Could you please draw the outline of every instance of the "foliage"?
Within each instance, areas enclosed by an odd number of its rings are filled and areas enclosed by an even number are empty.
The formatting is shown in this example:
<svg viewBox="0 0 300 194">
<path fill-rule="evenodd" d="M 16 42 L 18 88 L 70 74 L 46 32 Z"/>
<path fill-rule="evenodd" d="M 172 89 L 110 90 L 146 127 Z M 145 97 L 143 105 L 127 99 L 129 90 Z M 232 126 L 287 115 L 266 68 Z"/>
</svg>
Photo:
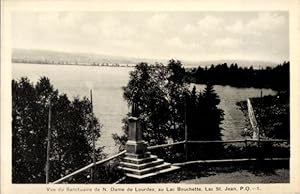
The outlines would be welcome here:
<svg viewBox="0 0 300 194">
<path fill-rule="evenodd" d="M 89 126 L 93 123 L 95 138 L 99 138 L 101 125 L 96 117 L 91 114 L 91 102 L 86 98 L 80 99 L 76 98 L 72 101 L 69 100 L 66 94 L 59 94 L 50 82 L 49 78 L 43 77 L 34 85 L 28 78 L 22 78 L 18 81 L 12 80 L 12 174 L 13 183 L 45 183 L 45 170 L 46 156 L 49 107 L 51 100 L 51 140 L 49 182 L 53 181 L 86 165 L 92 162 L 92 131 Z M 102 158 L 102 148 L 96 148 L 96 155 L 97 159 Z"/>
<path fill-rule="evenodd" d="M 195 87 L 193 89 L 188 99 L 187 110 L 188 140 L 221 140 L 221 130 L 220 125 L 223 119 L 224 114 L 222 109 L 218 108 L 220 101 L 218 96 L 215 92 L 211 84 L 207 84 L 205 89 L 203 93 L 197 94 Z"/>
<path fill-rule="evenodd" d="M 249 87 L 266 88 L 270 88 L 278 90 L 287 90 L 289 87 L 289 62 L 283 62 L 283 64 L 280 64 L 275 67 L 269 67 L 258 69 L 253 69 L 253 67 L 240 67 L 236 64 L 231 64 L 229 67 L 227 63 L 215 65 L 211 65 L 208 69 L 207 67 L 203 68 L 199 66 L 198 68 L 194 68 L 187 73 L 186 77 L 192 82 L 201 84 L 206 83 L 222 85 L 229 85 L 239 87 Z M 277 79 L 280 77 L 282 79 Z"/>
<path fill-rule="evenodd" d="M 172 60 L 167 68 L 161 64 L 149 65 L 146 63 L 141 63 L 137 65 L 135 71 L 132 71 L 130 75 L 130 80 L 127 86 L 123 88 L 124 90 L 124 98 L 128 103 L 129 105 L 136 104 L 136 111 L 140 118 L 141 124 L 144 130 L 144 137 L 146 141 L 151 144 L 160 144 L 165 142 L 167 138 L 171 138 L 174 140 L 180 140 L 184 137 L 183 130 L 184 126 L 182 121 L 183 115 L 183 103 L 184 95 L 188 90 L 187 85 L 183 83 L 182 76 L 175 73 L 182 71 L 180 62 Z M 178 67 L 174 66 L 178 64 Z"/>
<path fill-rule="evenodd" d="M 166 67 L 161 64 L 149 65 L 146 63 L 141 63 L 136 66 L 134 71 L 130 72 L 130 79 L 126 87 L 123 88 L 124 92 L 124 98 L 131 107 L 135 103 L 135 114 L 139 116 L 143 133 L 143 138 L 151 145 L 165 144 L 169 141 L 180 141 L 184 140 L 185 134 L 185 124 L 190 134 L 190 138 L 197 139 L 219 139 L 221 135 L 219 125 L 223 119 L 223 111 L 216 107 L 220 101 L 212 86 L 208 85 L 203 93 L 197 92 L 195 88 L 190 92 L 190 86 L 187 82 L 185 71 L 180 61 L 170 60 Z M 113 135 L 116 142 L 121 144 L 126 142 L 126 135 L 128 131 L 128 127 L 125 117 L 124 124 L 124 128 L 125 136 L 121 136 Z"/>
<path fill-rule="evenodd" d="M 273 96 L 265 96 L 261 98 L 252 98 L 251 101 L 259 128 L 260 128 L 260 133 L 262 138 L 288 139 L 290 138 L 290 124 L 289 95 L 289 91 L 280 91 L 277 95 Z M 237 104 L 244 113 L 248 124 L 247 128 L 248 128 L 247 133 L 243 134 L 251 136 L 251 132 L 252 130 L 248 116 L 246 101 L 242 101 L 237 103 Z"/>
</svg>

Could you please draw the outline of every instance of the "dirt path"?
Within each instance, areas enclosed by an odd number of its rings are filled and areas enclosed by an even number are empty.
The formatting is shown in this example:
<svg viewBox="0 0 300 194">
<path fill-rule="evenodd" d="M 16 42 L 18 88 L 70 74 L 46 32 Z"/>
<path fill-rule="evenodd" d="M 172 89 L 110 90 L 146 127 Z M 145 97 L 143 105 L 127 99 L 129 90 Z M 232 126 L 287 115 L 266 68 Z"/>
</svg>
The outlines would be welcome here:
<svg viewBox="0 0 300 194">
<path fill-rule="evenodd" d="M 289 181 L 289 170 L 285 169 L 277 169 L 270 173 L 257 173 L 250 172 L 246 170 L 242 170 L 237 172 L 228 172 L 222 173 L 224 172 L 219 172 L 213 175 L 214 171 L 210 176 L 202 177 L 197 177 L 193 179 L 186 180 L 180 181 L 180 183 L 201 184 L 208 184 L 229 183 L 288 183 Z"/>
<path fill-rule="evenodd" d="M 235 183 L 239 184 L 244 183 L 290 183 L 290 171 L 288 166 L 288 161 L 284 161 L 286 164 L 279 165 L 269 161 L 269 163 L 258 164 L 248 163 L 241 164 L 231 165 L 215 164 L 212 166 L 192 164 L 192 165 L 183 166 L 178 170 L 174 172 L 148 178 L 149 179 L 137 180 L 128 179 L 123 183 L 176 183 L 199 184 L 210 184 Z"/>
</svg>

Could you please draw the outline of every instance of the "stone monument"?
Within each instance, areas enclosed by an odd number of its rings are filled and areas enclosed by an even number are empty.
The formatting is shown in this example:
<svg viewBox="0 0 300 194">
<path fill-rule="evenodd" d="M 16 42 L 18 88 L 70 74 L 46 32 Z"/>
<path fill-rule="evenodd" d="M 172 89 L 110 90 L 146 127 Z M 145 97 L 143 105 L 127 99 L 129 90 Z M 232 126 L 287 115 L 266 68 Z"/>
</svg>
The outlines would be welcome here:
<svg viewBox="0 0 300 194">
<path fill-rule="evenodd" d="M 128 121 L 129 123 L 128 140 L 126 144 L 126 151 L 125 156 L 121 162 L 119 168 L 124 170 L 126 176 L 134 178 L 141 179 L 157 175 L 162 173 L 166 173 L 177 169 L 180 167 L 174 166 L 166 162 L 162 159 L 160 159 L 156 156 L 151 154 L 147 149 L 147 143 L 143 139 L 143 135 L 139 120 L 137 117 L 129 117 Z"/>
<path fill-rule="evenodd" d="M 135 154 L 140 155 L 145 154 L 147 149 L 147 145 L 145 141 L 143 141 L 142 137 L 142 133 L 140 125 L 140 123 L 138 122 L 138 118 L 134 117 L 129 117 L 128 121 L 129 123 L 128 140 L 126 144 L 126 150 L 128 154 Z"/>
</svg>

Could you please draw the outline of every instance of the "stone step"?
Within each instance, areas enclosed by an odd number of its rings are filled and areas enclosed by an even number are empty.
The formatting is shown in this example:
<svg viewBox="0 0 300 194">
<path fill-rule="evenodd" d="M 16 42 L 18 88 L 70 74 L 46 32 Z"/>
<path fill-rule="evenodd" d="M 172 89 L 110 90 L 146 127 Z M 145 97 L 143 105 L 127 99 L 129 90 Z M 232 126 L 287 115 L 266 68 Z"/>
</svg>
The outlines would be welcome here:
<svg viewBox="0 0 300 194">
<path fill-rule="evenodd" d="M 133 158 L 126 156 L 123 158 L 123 162 L 138 164 L 141 164 L 156 160 L 157 160 L 157 156 L 153 155 L 148 156 L 150 157 L 142 158 Z"/>
<path fill-rule="evenodd" d="M 156 160 L 145 163 L 139 164 L 130 163 L 126 162 L 120 162 L 120 164 L 123 168 L 124 167 L 135 169 L 139 169 L 139 170 L 155 166 L 159 165 L 165 162 L 164 161 L 163 159 L 156 159 Z"/>
<path fill-rule="evenodd" d="M 125 153 L 125 157 L 126 156 L 129 158 L 135 158 L 139 159 L 142 158 L 146 158 L 150 156 L 152 154 L 149 152 L 147 152 L 143 154 L 137 154 L 129 153 Z"/>
<path fill-rule="evenodd" d="M 156 166 L 150 167 L 143 169 L 136 169 L 125 167 L 120 167 L 122 166 L 118 167 L 128 173 L 138 175 L 143 175 L 145 174 L 154 172 L 159 171 L 163 169 L 170 168 L 171 164 L 169 163 L 163 162 L 165 163 Z"/>
<path fill-rule="evenodd" d="M 129 177 L 138 179 L 142 179 L 154 176 L 165 173 L 171 172 L 175 170 L 180 169 L 180 167 L 176 166 L 172 166 L 172 165 L 168 168 L 164 169 L 150 173 L 146 174 L 140 175 L 129 173 L 125 173 L 125 175 Z"/>
</svg>

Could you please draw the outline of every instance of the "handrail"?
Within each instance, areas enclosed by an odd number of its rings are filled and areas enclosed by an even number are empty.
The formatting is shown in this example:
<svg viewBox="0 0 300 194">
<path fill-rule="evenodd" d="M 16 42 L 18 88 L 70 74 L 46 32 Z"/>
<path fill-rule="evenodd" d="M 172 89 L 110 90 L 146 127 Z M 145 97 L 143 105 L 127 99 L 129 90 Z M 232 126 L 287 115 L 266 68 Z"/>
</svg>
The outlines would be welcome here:
<svg viewBox="0 0 300 194">
<path fill-rule="evenodd" d="M 125 176 L 121 178 L 117 181 L 112 184 L 117 184 L 125 180 L 126 178 L 126 176 Z"/>
<path fill-rule="evenodd" d="M 240 162 L 253 161 L 257 161 L 260 159 L 254 158 L 239 158 L 237 159 L 226 159 L 210 160 L 198 160 L 190 161 L 179 163 L 174 163 L 171 165 L 177 166 L 181 166 L 193 164 L 203 164 L 218 163 L 235 162 Z M 265 161 L 271 160 L 272 161 L 279 161 L 284 160 L 288 160 L 291 158 L 264 158 Z"/>
<path fill-rule="evenodd" d="M 241 139 L 237 140 L 202 140 L 190 140 L 186 142 L 184 141 L 174 142 L 176 143 L 162 144 L 158 145 L 150 146 L 146 149 L 150 150 L 154 150 L 152 149 L 167 147 L 181 144 L 190 143 L 225 143 L 235 143 L 252 142 L 289 142 L 289 140 L 287 139 L 265 139 L 267 140 L 259 139 L 261 140 L 253 139 Z"/>
<path fill-rule="evenodd" d="M 92 163 L 88 165 L 71 173 L 68 175 L 66 175 L 66 176 L 59 179 L 53 182 L 52 184 L 56 184 L 61 182 L 77 174 L 90 168 L 94 166 L 94 164 Z M 100 161 L 96 162 L 95 165 L 98 165 L 104 163 L 120 156 L 126 153 L 126 150 L 123 151 L 115 155 Z"/>
<path fill-rule="evenodd" d="M 249 141 L 250 142 L 289 142 L 289 140 L 287 139 L 265 139 L 267 140 L 259 139 L 261 140 L 253 139 L 244 139 L 242 140 L 224 140 L 226 141 L 218 140 L 202 140 L 192 141 L 188 141 L 188 143 L 240 143 Z"/>
<path fill-rule="evenodd" d="M 259 142 L 257 141 L 264 142 L 289 142 L 289 140 L 287 139 L 265 139 L 267 140 L 259 139 L 261 140 L 253 139 L 241 139 L 237 140 L 188 140 L 187 143 L 241 143 L 246 141 Z M 180 141 L 178 142 L 166 144 L 162 144 L 158 145 L 150 146 L 147 148 L 150 150 L 158 148 L 167 147 L 175 145 L 183 144 L 187 142 L 184 141 Z"/>
<path fill-rule="evenodd" d="M 167 144 L 163 144 L 151 146 L 150 146 L 146 149 L 150 150 L 158 148 L 167 147 L 176 145 L 183 144 L 186 142 L 184 141 L 180 141 L 178 142 Z"/>
<path fill-rule="evenodd" d="M 220 140 L 198 140 L 188 141 L 188 143 L 235 143 L 249 141 L 247 140 L 243 139 L 245 140 L 228 140 L 224 141 Z"/>
<path fill-rule="evenodd" d="M 264 139 L 266 140 L 262 139 L 258 140 L 253 139 L 250 139 L 246 141 L 260 142 L 288 142 L 291 140 L 285 139 Z"/>
</svg>

